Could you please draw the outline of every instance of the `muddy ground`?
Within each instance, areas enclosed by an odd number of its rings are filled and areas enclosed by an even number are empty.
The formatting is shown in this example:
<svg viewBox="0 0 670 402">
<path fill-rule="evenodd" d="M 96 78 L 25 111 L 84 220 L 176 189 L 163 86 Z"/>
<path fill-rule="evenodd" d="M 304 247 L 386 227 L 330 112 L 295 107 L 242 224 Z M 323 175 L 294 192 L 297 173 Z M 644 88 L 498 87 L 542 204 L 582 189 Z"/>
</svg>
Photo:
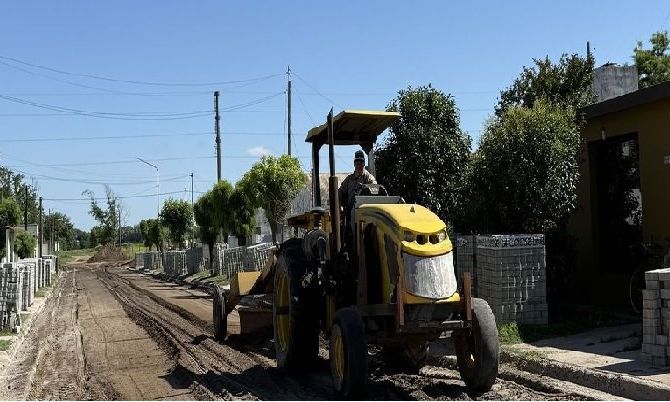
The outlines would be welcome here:
<svg viewBox="0 0 670 402">
<path fill-rule="evenodd" d="M 326 349 L 321 351 L 322 358 L 314 370 L 300 376 L 286 376 L 275 369 L 272 340 L 261 339 L 251 344 L 233 336 L 227 344 L 220 344 L 213 339 L 211 323 L 211 298 L 203 292 L 131 272 L 127 268 L 101 263 L 74 263 L 64 269 L 57 288 L 52 293 L 46 307 L 36 319 L 30 333 L 19 347 L 14 360 L 0 378 L 0 399 L 96 399 L 100 400 L 199 399 L 338 399 L 332 389 Z M 481 395 L 469 393 L 455 370 L 436 366 L 425 366 L 418 374 L 385 367 L 372 349 L 370 359 L 371 378 L 368 398 L 375 400 L 572 400 L 614 398 L 609 395 L 568 383 L 521 372 L 504 364 L 501 368 L 500 377 L 491 391 Z"/>
</svg>

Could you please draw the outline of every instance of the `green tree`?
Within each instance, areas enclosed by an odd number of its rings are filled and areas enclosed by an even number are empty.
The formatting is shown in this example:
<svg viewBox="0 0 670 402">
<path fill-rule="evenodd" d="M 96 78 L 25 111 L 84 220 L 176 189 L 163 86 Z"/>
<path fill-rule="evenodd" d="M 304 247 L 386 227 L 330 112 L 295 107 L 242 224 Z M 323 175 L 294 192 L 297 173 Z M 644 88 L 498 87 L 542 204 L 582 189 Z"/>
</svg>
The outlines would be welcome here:
<svg viewBox="0 0 670 402">
<path fill-rule="evenodd" d="M 92 229 L 92 236 L 95 240 L 96 244 L 100 244 L 104 245 L 113 244 L 118 234 L 118 228 L 121 205 L 119 200 L 110 187 L 106 185 L 106 207 L 104 210 L 98 203 L 92 190 L 86 190 L 81 194 L 90 197 L 91 203 L 89 213 L 99 224 L 95 229 L 95 237 Z"/>
<path fill-rule="evenodd" d="M 182 200 L 168 199 L 164 204 L 161 210 L 161 221 L 169 231 L 169 238 L 174 244 L 181 247 L 184 243 L 188 234 L 190 233 L 193 219 L 193 211 L 190 203 L 186 201 Z"/>
<path fill-rule="evenodd" d="M 393 194 L 402 196 L 407 202 L 418 203 L 425 206 L 433 211 L 446 221 L 449 213 L 455 210 L 457 197 L 456 189 L 465 168 L 470 151 L 471 138 L 459 128 L 459 114 L 453 97 L 429 86 L 401 90 L 386 110 L 400 112 L 401 119 L 391 127 L 390 133 L 376 151 L 377 180 Z"/>
<path fill-rule="evenodd" d="M 233 187 L 227 180 L 219 180 L 213 187 L 210 192 L 211 199 L 213 208 L 214 224 L 220 234 L 223 238 L 224 242 L 228 242 L 228 235 L 230 234 L 232 225 L 232 216 L 230 208 L 230 198 L 233 192 Z"/>
<path fill-rule="evenodd" d="M 534 67 L 524 67 L 522 73 L 515 80 L 512 86 L 501 92 L 499 102 L 495 109 L 496 116 L 500 117 L 510 107 L 521 106 L 532 108 L 537 100 L 542 100 L 565 107 L 580 108 L 593 102 L 594 98 L 591 90 L 594 62 L 593 56 L 582 57 L 576 54 L 568 55 L 564 53 L 556 64 L 552 63 L 548 56 L 543 59 L 534 59 Z"/>
<path fill-rule="evenodd" d="M 159 220 L 155 219 L 146 219 L 148 220 L 143 220 L 145 229 L 145 245 L 151 248 L 152 245 L 155 245 L 157 250 L 162 251 L 165 236 L 165 232 L 163 226 Z"/>
<path fill-rule="evenodd" d="M 74 247 L 74 227 L 70 219 L 66 214 L 59 212 L 55 212 L 50 215 L 46 215 L 43 222 L 44 232 L 44 240 L 47 241 L 52 238 L 51 236 L 53 231 L 53 240 L 61 243 L 62 249 L 66 250 Z"/>
<path fill-rule="evenodd" d="M 194 212 L 195 220 L 198 226 L 198 235 L 201 241 L 205 242 L 208 245 L 210 258 L 210 265 L 213 252 L 213 248 L 219 231 L 216 223 L 215 204 L 211 190 L 201 196 L 194 205 Z"/>
<path fill-rule="evenodd" d="M 277 233 L 279 225 L 283 220 L 290 209 L 292 201 L 306 184 L 307 176 L 302 170 L 297 158 L 285 155 L 279 157 L 269 156 L 262 157 L 260 161 L 254 164 L 248 172 L 244 175 L 243 179 L 249 192 L 250 199 L 252 204 L 263 208 L 271 229 L 273 242 L 277 242 Z"/>
<path fill-rule="evenodd" d="M 80 249 L 85 248 L 92 247 L 91 242 L 91 233 L 75 228 L 73 231 L 74 233 L 73 249 Z"/>
<path fill-rule="evenodd" d="M 24 211 L 27 201 L 28 223 L 36 223 L 39 219 L 39 207 L 38 196 L 36 190 L 33 186 L 24 184 L 24 175 L 16 173 L 4 167 L 0 167 L 0 198 L 13 197 L 20 206 L 21 214 L 20 222 L 23 222 Z M 28 191 L 26 201 L 26 188 Z"/>
<path fill-rule="evenodd" d="M 16 237 L 14 243 L 14 249 L 17 254 L 19 258 L 25 258 L 32 257 L 35 249 L 36 244 L 36 240 L 34 236 L 29 232 L 25 231 L 21 231 Z"/>
<path fill-rule="evenodd" d="M 638 70 L 639 84 L 641 88 L 649 87 L 670 80 L 670 54 L 667 53 L 670 48 L 670 39 L 667 31 L 660 31 L 653 34 L 650 39 L 651 49 L 645 49 L 642 42 L 638 41 L 633 57 Z"/>
<path fill-rule="evenodd" d="M 2 255 L 6 255 L 6 238 L 5 227 L 10 226 L 15 226 L 21 221 L 21 212 L 18 205 L 13 197 L 7 196 L 0 200 L 0 242 L 1 240 L 0 248 L 2 251 Z"/>
<path fill-rule="evenodd" d="M 546 233 L 563 227 L 575 207 L 576 197 L 576 184 L 579 176 L 578 159 L 580 144 L 579 130 L 575 124 L 575 114 L 571 108 L 565 108 L 540 101 L 535 103 L 532 108 L 516 107 L 507 109 L 501 117 L 492 119 L 486 128 L 468 173 L 458 227 L 459 231 L 477 231 L 483 233 Z"/>
<path fill-rule="evenodd" d="M 230 232 L 238 238 L 238 245 L 247 245 L 247 238 L 252 234 L 255 227 L 255 215 L 256 207 L 253 202 L 252 195 L 247 182 L 240 180 L 236 184 L 234 189 L 229 199 L 229 205 L 231 217 Z"/>
</svg>

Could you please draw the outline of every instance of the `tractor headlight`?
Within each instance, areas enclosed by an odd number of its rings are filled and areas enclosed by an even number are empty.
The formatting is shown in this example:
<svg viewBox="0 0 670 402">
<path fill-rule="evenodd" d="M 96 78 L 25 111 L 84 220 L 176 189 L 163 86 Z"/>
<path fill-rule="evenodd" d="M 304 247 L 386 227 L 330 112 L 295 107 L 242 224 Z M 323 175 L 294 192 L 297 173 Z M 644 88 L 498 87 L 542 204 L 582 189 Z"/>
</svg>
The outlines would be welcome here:
<svg viewBox="0 0 670 402">
<path fill-rule="evenodd" d="M 414 242 L 415 240 L 415 236 L 413 232 L 405 230 L 403 233 L 403 240 L 407 242 Z"/>
<path fill-rule="evenodd" d="M 447 236 L 447 232 L 446 229 L 441 230 L 443 231 L 438 232 L 438 242 L 442 242 L 442 241 L 446 240 Z"/>
</svg>

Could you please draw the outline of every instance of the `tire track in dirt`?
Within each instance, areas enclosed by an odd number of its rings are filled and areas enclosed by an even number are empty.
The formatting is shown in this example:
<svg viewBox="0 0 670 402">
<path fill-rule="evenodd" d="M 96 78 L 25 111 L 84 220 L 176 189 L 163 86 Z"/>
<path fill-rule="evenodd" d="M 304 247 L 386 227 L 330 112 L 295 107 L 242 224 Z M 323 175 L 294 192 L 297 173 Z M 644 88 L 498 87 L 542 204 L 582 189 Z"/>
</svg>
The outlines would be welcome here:
<svg viewBox="0 0 670 402">
<path fill-rule="evenodd" d="M 338 399 L 332 389 L 328 360 L 321 358 L 309 372 L 289 376 L 282 373 L 275 367 L 273 347 L 270 341 L 260 345 L 243 343 L 239 337 L 230 337 L 224 345 L 213 340 L 211 323 L 197 317 L 188 311 L 133 283 L 132 278 L 122 274 L 125 268 L 109 268 L 98 272 L 99 278 L 118 299 L 131 317 L 157 339 L 164 348 L 175 356 L 183 375 L 218 397 L 228 399 Z M 367 398 L 375 400 L 449 399 L 460 400 L 515 400 L 519 399 L 546 400 L 584 400 L 589 396 L 540 386 L 541 379 L 535 384 L 531 381 L 522 384 L 507 380 L 498 379 L 492 390 L 484 394 L 470 393 L 463 384 L 457 371 L 442 367 L 427 366 L 418 373 L 395 371 L 387 367 L 375 353 L 371 351 L 370 360 L 371 381 Z M 320 356 L 327 356 L 327 352 L 322 349 Z"/>
</svg>

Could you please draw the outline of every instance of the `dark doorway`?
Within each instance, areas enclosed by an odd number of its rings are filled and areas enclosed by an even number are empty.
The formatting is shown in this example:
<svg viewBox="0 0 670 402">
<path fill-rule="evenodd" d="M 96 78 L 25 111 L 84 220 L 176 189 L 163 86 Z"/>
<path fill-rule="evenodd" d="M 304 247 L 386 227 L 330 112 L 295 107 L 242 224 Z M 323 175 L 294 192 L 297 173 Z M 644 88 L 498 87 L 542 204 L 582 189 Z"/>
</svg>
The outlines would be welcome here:
<svg viewBox="0 0 670 402">
<path fill-rule="evenodd" d="M 591 143 L 589 149 L 592 173 L 591 178 L 592 182 L 594 230 L 595 242 L 600 263 L 600 271 L 614 273 L 630 273 L 639 267 L 643 260 L 642 251 L 642 205 L 640 185 L 638 137 L 636 133 L 609 138 Z"/>
</svg>

